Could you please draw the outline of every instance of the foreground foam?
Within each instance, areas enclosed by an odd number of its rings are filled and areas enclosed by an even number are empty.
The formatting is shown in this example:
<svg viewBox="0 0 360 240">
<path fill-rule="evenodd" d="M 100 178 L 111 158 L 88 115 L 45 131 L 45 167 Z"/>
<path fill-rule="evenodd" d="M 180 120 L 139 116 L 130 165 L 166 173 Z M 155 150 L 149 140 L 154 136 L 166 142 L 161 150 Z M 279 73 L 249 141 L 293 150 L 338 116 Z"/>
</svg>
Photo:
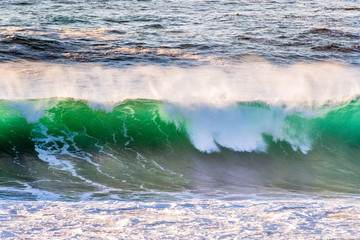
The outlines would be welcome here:
<svg viewBox="0 0 360 240">
<path fill-rule="evenodd" d="M 0 234 L 1 238 L 59 238 L 79 238 L 116 239 L 120 238 L 133 239 L 147 239 L 151 231 L 151 238 L 159 238 L 210 239 L 254 238 L 259 239 L 301 239 L 305 236 L 314 239 L 344 239 L 359 238 L 359 223 L 360 205 L 358 200 L 338 199 L 294 199 L 280 199 L 261 200 L 223 201 L 217 200 L 194 200 L 170 202 L 134 202 L 130 201 L 109 202 L 103 201 L 93 202 L 89 201 L 84 202 L 12 201 L 0 201 L 0 213 L 3 219 Z"/>
</svg>

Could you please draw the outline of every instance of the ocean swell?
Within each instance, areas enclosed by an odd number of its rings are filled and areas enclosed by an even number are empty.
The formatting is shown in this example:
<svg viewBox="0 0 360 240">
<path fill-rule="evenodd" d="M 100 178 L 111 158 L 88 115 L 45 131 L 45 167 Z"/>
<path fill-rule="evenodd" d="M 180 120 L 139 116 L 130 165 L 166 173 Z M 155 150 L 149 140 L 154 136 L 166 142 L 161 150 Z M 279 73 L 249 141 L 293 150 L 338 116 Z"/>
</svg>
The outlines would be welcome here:
<svg viewBox="0 0 360 240">
<path fill-rule="evenodd" d="M 172 103 L 154 100 L 128 100 L 115 104 L 111 111 L 104 111 L 86 101 L 70 99 L 44 99 L 44 100 L 10 101 L 2 100 L 0 106 L 3 117 L 1 134 L 4 142 L 16 142 L 20 140 L 10 140 L 18 135 L 20 139 L 31 140 L 40 127 L 45 127 L 51 132 L 62 135 L 66 132 L 87 138 L 89 142 L 98 141 L 102 143 L 116 143 L 121 147 L 133 145 L 141 147 L 171 145 L 179 139 L 190 142 L 199 151 L 208 153 L 219 152 L 224 148 L 240 152 L 267 152 L 270 138 L 272 142 L 283 142 L 289 144 L 294 151 L 298 150 L 304 154 L 312 150 L 314 146 L 330 145 L 329 141 L 342 140 L 346 143 L 359 144 L 357 133 L 359 111 L 360 113 L 359 101 L 355 99 L 349 102 L 335 105 L 326 105 L 319 107 L 305 107 L 297 109 L 279 105 L 271 105 L 259 102 L 246 102 L 223 106 L 215 106 L 202 104 L 185 106 Z M 21 141 L 16 148 L 22 147 Z"/>
<path fill-rule="evenodd" d="M 1 64 L 0 70 L 7 75 L 1 75 L 0 126 L 0 170 L 4 184 L 11 193 L 5 191 L 6 196 L 20 193 L 14 189 L 35 190 L 48 196 L 53 193 L 60 198 L 82 199 L 111 198 L 117 199 L 121 196 L 136 196 L 141 193 L 190 191 L 211 194 L 217 191 L 240 192 L 254 191 L 260 188 L 295 189 L 308 191 L 322 189 L 345 192 L 357 192 L 358 180 L 356 173 L 360 168 L 357 158 L 360 145 L 360 106 L 358 82 L 358 69 L 346 66 L 323 63 L 294 65 L 286 68 L 274 66 L 264 62 L 257 63 L 253 62 L 231 68 L 210 66 L 188 68 L 144 66 L 116 69 L 86 65 L 71 66 L 40 63 L 29 63 L 22 69 L 15 63 Z"/>
</svg>

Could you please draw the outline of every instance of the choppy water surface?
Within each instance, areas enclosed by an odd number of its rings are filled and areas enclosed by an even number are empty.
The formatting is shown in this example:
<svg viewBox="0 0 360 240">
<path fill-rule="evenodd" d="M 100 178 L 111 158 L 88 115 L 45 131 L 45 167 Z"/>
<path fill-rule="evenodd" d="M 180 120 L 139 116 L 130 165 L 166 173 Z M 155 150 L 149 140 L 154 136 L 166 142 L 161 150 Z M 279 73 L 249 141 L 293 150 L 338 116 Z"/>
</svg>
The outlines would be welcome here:
<svg viewBox="0 0 360 240">
<path fill-rule="evenodd" d="M 0 2 L 0 36 L 1 60 L 5 61 L 22 59 L 61 62 L 93 62 L 110 65 L 121 66 L 136 64 L 189 65 L 202 63 L 230 61 L 235 63 L 249 55 L 261 56 L 275 63 L 286 64 L 302 61 L 337 61 L 355 64 L 359 64 L 360 9 L 357 1 L 234 1 L 227 0 L 215 1 L 111 1 L 60 1 L 13 0 Z"/>
</svg>

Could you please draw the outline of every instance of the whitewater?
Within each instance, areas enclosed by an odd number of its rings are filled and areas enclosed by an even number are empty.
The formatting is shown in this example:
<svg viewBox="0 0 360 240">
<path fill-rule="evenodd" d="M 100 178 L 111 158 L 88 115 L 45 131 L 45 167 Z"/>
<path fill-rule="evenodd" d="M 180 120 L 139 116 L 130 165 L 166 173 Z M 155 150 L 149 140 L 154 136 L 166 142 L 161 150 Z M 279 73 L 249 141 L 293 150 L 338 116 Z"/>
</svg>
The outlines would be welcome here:
<svg viewBox="0 0 360 240">
<path fill-rule="evenodd" d="M 355 1 L 317 2 L 287 1 L 191 1 L 130 1 L 10 0 L 0 4 L 0 239 L 176 239 L 180 238 L 203 239 L 330 239 L 359 238 L 360 108 L 360 82 L 359 9 Z"/>
</svg>

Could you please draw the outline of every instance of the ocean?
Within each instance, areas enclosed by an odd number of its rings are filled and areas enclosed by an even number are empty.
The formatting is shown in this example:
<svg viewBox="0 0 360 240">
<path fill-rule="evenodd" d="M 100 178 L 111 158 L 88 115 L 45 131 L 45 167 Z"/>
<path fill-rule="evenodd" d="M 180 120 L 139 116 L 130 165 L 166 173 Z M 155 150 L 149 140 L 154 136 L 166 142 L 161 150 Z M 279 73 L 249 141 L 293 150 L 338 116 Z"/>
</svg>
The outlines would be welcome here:
<svg viewBox="0 0 360 240">
<path fill-rule="evenodd" d="M 176 1 L 152 0 L 11 0 L 0 2 L 0 238 L 9 239 L 230 239 L 327 239 L 360 238 L 360 71 L 360 3 L 353 0 L 331 1 L 251 0 L 180 0 Z"/>
</svg>

